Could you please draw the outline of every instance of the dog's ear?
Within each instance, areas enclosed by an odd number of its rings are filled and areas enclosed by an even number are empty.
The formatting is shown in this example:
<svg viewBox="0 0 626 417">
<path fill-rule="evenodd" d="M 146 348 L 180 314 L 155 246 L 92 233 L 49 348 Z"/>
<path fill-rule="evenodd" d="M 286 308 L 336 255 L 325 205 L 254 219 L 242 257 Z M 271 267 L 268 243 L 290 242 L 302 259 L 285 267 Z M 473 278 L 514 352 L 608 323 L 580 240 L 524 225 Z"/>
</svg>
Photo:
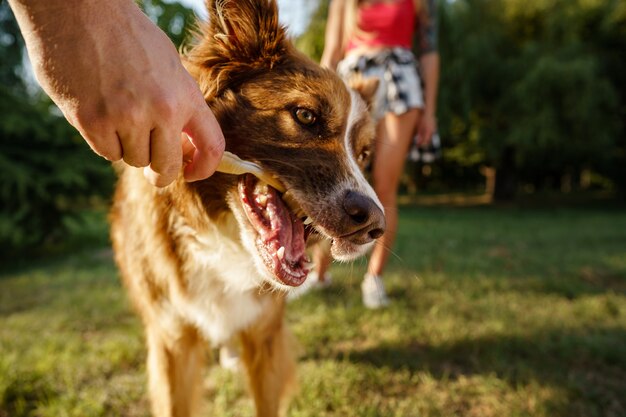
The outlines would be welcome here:
<svg viewBox="0 0 626 417">
<path fill-rule="evenodd" d="M 186 52 L 186 66 L 195 77 L 204 91 L 206 97 L 216 96 L 243 78 L 252 76 L 255 72 L 271 68 L 281 62 L 290 46 L 286 38 L 285 29 L 279 24 L 276 0 L 207 0 L 206 4 L 209 12 L 209 22 L 200 25 L 199 31 L 196 36 L 196 45 Z"/>
<path fill-rule="evenodd" d="M 262 60 L 271 64 L 283 51 L 283 45 L 285 38 L 285 31 L 279 22 L 277 5 L 275 0 L 210 0 L 206 2 L 209 10 L 209 29 L 206 35 L 216 41 L 225 54 L 237 58 L 242 61 L 251 60 Z"/>
<path fill-rule="evenodd" d="M 364 77 L 359 74 L 350 78 L 347 83 L 349 87 L 355 90 L 363 99 L 367 103 L 370 108 L 373 103 L 374 97 L 379 85 L 379 79 L 374 77 Z"/>
</svg>

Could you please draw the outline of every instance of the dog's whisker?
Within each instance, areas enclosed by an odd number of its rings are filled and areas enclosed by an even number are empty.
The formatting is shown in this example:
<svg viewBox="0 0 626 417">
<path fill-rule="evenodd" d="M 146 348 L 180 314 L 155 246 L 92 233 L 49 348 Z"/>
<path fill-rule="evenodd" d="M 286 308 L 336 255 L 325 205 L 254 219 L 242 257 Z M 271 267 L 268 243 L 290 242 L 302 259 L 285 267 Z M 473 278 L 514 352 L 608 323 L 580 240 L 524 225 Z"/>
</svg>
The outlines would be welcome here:
<svg viewBox="0 0 626 417">
<path fill-rule="evenodd" d="M 384 248 L 382 249 L 386 251 L 399 261 L 403 262 L 403 260 L 392 248 L 392 247 L 379 241 L 376 243 Z"/>
</svg>

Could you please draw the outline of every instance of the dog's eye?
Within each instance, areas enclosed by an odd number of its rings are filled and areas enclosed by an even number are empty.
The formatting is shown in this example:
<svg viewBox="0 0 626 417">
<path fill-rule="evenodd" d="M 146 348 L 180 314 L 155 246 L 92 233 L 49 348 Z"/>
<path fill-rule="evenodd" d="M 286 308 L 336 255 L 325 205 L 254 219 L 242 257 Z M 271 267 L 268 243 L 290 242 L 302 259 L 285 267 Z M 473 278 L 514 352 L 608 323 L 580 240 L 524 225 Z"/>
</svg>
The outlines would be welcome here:
<svg viewBox="0 0 626 417">
<path fill-rule="evenodd" d="M 368 160 L 370 156 L 371 152 L 369 149 L 365 149 L 358 155 L 358 159 L 357 161 L 358 163 L 362 163 Z"/>
<path fill-rule="evenodd" d="M 294 113 L 296 120 L 300 123 L 306 126 L 310 126 L 315 123 L 316 119 L 316 115 L 311 110 L 304 108 L 297 108 Z"/>
</svg>

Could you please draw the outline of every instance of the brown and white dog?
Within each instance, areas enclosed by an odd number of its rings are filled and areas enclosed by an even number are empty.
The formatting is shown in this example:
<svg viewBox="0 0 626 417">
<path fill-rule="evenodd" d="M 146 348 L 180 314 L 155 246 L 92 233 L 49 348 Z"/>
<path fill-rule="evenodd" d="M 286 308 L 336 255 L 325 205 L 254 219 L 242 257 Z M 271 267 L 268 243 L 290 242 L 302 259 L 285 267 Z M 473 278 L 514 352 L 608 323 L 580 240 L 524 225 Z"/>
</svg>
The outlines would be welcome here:
<svg viewBox="0 0 626 417">
<path fill-rule="evenodd" d="M 188 416 L 193 413 L 199 391 L 206 342 L 218 345 L 238 336 L 241 340 L 242 356 L 259 416 L 276 416 L 284 412 L 294 380 L 294 362 L 289 333 L 284 323 L 285 293 L 305 282 L 309 267 L 305 249 L 316 239 L 331 239 L 334 258 L 348 261 L 365 253 L 384 230 L 384 215 L 379 201 L 358 167 L 366 159 L 375 134 L 365 100 L 376 88 L 364 83 L 360 94 L 346 86 L 332 71 L 323 69 L 293 48 L 279 23 L 275 0 L 208 1 L 210 17 L 196 44 L 184 57 L 187 67 L 201 87 L 224 132 L 227 150 L 259 165 L 285 185 L 299 209 L 297 216 L 282 199 L 281 193 L 249 174 L 238 177 L 219 173 L 202 181 L 187 184 L 181 176 L 172 185 L 159 190 L 145 181 L 140 169 L 122 168 L 111 214 L 113 245 L 122 278 L 145 325 L 148 348 L 148 369 L 152 409 L 155 416 Z"/>
</svg>

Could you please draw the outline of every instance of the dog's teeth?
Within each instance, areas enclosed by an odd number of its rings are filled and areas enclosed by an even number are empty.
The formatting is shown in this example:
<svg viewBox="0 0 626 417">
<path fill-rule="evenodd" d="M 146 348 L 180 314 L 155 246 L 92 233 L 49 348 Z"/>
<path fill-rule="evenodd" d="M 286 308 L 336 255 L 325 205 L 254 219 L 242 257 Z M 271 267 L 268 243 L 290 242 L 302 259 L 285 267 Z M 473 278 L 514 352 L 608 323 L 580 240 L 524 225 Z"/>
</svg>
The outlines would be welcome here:
<svg viewBox="0 0 626 417">
<path fill-rule="evenodd" d="M 313 219 L 311 219 L 311 218 L 307 216 L 303 223 L 305 224 L 303 225 L 308 225 L 312 223 L 313 223 Z"/>
<path fill-rule="evenodd" d="M 284 257 L 285 252 L 285 248 L 286 247 L 282 246 L 277 250 L 276 254 L 278 258 L 278 259 L 282 260 Z"/>
<path fill-rule="evenodd" d="M 268 198 L 269 197 L 265 194 L 261 194 L 257 196 L 256 200 L 259 205 L 263 207 L 266 207 Z"/>
<path fill-rule="evenodd" d="M 291 191 L 287 190 L 283 195 L 282 198 L 283 200 L 291 210 L 295 212 L 299 207 L 293 196 Z"/>
</svg>

